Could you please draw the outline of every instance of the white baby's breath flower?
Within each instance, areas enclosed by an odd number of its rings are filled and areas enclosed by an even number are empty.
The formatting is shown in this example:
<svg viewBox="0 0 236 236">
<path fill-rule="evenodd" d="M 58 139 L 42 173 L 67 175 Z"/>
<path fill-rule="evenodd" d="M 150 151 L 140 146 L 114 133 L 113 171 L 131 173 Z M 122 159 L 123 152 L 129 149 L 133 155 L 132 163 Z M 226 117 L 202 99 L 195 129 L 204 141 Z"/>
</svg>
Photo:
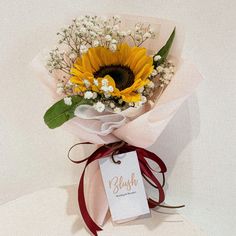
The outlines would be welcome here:
<svg viewBox="0 0 236 236">
<path fill-rule="evenodd" d="M 129 36 L 132 34 L 131 30 L 128 30 L 127 32 L 127 36 L 128 34 Z"/>
<path fill-rule="evenodd" d="M 67 88 L 71 88 L 73 85 L 73 83 L 69 80 L 68 82 L 67 80 L 65 87 Z"/>
<path fill-rule="evenodd" d="M 115 15 L 114 17 L 115 21 L 120 21 L 121 18 L 120 15 Z"/>
<path fill-rule="evenodd" d="M 165 79 L 164 84 L 168 85 L 170 83 L 167 79 L 166 81 Z"/>
<path fill-rule="evenodd" d="M 68 85 L 73 85 L 73 84 L 69 79 L 67 82 Z"/>
<path fill-rule="evenodd" d="M 61 87 L 58 87 L 56 91 L 58 93 L 56 94 L 62 95 L 64 91 L 65 90 Z"/>
<path fill-rule="evenodd" d="M 114 50 L 115 52 L 117 48 L 116 44 L 110 44 L 109 47 L 110 50 L 114 52 Z"/>
<path fill-rule="evenodd" d="M 97 97 L 97 93 L 95 92 L 93 92 L 93 99 L 96 99 Z"/>
<path fill-rule="evenodd" d="M 86 99 L 90 99 L 93 98 L 93 92 L 89 91 L 86 91 L 84 94 L 84 98 Z"/>
<path fill-rule="evenodd" d="M 57 87 L 60 88 L 58 87 L 63 87 L 63 83 L 59 82 L 58 84 L 57 82 Z"/>
<path fill-rule="evenodd" d="M 154 33 L 154 29 L 150 27 L 148 31 L 151 35 L 152 34 Z"/>
<path fill-rule="evenodd" d="M 86 21 L 86 25 L 88 28 L 92 28 L 93 27 L 93 23 L 89 21 L 87 23 Z"/>
<path fill-rule="evenodd" d="M 108 80 L 106 79 L 102 79 L 102 85 L 104 86 L 108 86 Z"/>
<path fill-rule="evenodd" d="M 87 53 L 88 49 L 87 46 L 83 45 L 81 45 L 80 48 L 80 53 L 82 54 Z"/>
<path fill-rule="evenodd" d="M 120 98 L 118 101 L 119 104 L 122 104 L 123 102 L 122 98 L 121 100 Z"/>
<path fill-rule="evenodd" d="M 159 73 L 163 71 L 164 68 L 162 66 L 158 66 L 156 69 L 158 73 L 159 71 Z"/>
<path fill-rule="evenodd" d="M 111 86 L 108 86 L 108 90 L 109 92 L 113 92 L 114 90 L 115 89 Z"/>
<path fill-rule="evenodd" d="M 136 36 L 135 34 L 135 38 L 137 41 L 141 40 L 141 35 L 137 34 Z"/>
<path fill-rule="evenodd" d="M 154 61 L 157 61 L 161 59 L 161 56 L 160 55 L 156 55 L 154 58 Z"/>
<path fill-rule="evenodd" d="M 147 87 L 153 89 L 155 86 L 156 85 L 152 82 L 154 81 L 150 81 L 147 85 Z"/>
<path fill-rule="evenodd" d="M 143 38 L 146 39 L 151 38 L 151 34 L 149 32 L 145 32 L 147 33 L 144 33 Z"/>
<path fill-rule="evenodd" d="M 174 73 L 175 71 L 173 66 L 172 65 L 169 69 L 171 73 Z"/>
<path fill-rule="evenodd" d="M 94 85 L 98 86 L 98 80 L 96 79 L 94 79 Z"/>
<path fill-rule="evenodd" d="M 117 40 L 116 39 L 112 39 L 111 42 L 113 44 L 117 44 Z"/>
<path fill-rule="evenodd" d="M 80 33 L 84 34 L 88 31 L 87 30 L 85 27 L 81 27 L 79 31 L 80 31 Z"/>
<path fill-rule="evenodd" d="M 123 37 L 124 37 L 128 34 L 124 31 L 120 31 L 122 32 L 119 32 L 119 35 Z"/>
<path fill-rule="evenodd" d="M 139 108 L 142 104 L 142 102 L 135 102 L 134 105 L 135 108 Z"/>
<path fill-rule="evenodd" d="M 106 93 L 107 92 L 109 92 L 109 86 L 104 85 L 104 87 L 103 85 L 100 89 Z"/>
<path fill-rule="evenodd" d="M 144 91 L 144 87 L 140 87 L 137 91 L 138 93 L 142 93 Z"/>
<path fill-rule="evenodd" d="M 109 42 L 110 40 L 111 42 L 112 38 L 110 35 L 106 35 L 105 38 L 105 40 Z"/>
<path fill-rule="evenodd" d="M 72 98 L 70 97 L 65 97 L 64 99 L 64 103 L 69 106 L 73 105 L 72 104 Z"/>
<path fill-rule="evenodd" d="M 135 25 L 135 28 L 136 32 L 140 30 L 141 29 L 141 25 L 142 24 L 138 23 Z"/>
<path fill-rule="evenodd" d="M 165 78 L 163 79 L 167 81 L 171 80 L 171 75 L 169 74 L 164 74 L 163 78 Z"/>
<path fill-rule="evenodd" d="M 102 102 L 98 102 L 93 105 L 93 106 L 95 110 L 99 112 L 103 112 L 105 110 L 105 106 Z"/>
<path fill-rule="evenodd" d="M 164 73 L 169 74 L 170 72 L 169 68 L 164 68 Z"/>
<path fill-rule="evenodd" d="M 90 82 L 86 79 L 83 80 L 85 87 L 86 85 L 86 88 L 90 87 Z"/>
<path fill-rule="evenodd" d="M 93 31 L 91 31 L 90 34 L 91 37 L 94 38 L 98 35 Z"/>
<path fill-rule="evenodd" d="M 112 102 L 110 102 L 109 105 L 112 109 L 113 108 L 115 107 L 115 104 Z"/>
<path fill-rule="evenodd" d="M 120 113 L 121 111 L 122 110 L 118 107 L 117 106 L 114 110 L 115 113 Z"/>
<path fill-rule="evenodd" d="M 68 56 L 69 56 L 69 57 L 72 61 L 76 59 L 77 57 L 76 53 L 72 52 L 70 52 Z"/>
<path fill-rule="evenodd" d="M 99 45 L 99 41 L 98 40 L 94 40 L 92 43 L 93 48 L 94 47 L 98 47 Z"/>
<path fill-rule="evenodd" d="M 154 69 L 151 74 L 152 76 L 156 76 L 157 75 L 157 71 Z"/>
<path fill-rule="evenodd" d="M 100 31 L 100 27 L 99 27 L 96 25 L 92 27 L 93 31 L 97 33 L 98 32 Z"/>
<path fill-rule="evenodd" d="M 105 27 L 107 31 L 111 31 L 109 30 L 113 31 L 111 29 L 113 28 L 109 25 L 105 25 L 107 26 Z"/>
<path fill-rule="evenodd" d="M 145 96 L 141 96 L 141 103 L 143 104 L 147 102 L 147 98 Z"/>
</svg>

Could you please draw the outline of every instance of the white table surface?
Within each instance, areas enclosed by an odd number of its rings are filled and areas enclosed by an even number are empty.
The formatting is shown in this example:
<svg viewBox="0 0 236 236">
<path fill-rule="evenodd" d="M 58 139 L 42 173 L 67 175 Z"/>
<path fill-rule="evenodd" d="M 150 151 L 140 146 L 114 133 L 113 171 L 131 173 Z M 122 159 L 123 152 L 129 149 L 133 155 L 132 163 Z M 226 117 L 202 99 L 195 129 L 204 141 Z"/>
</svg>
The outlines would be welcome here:
<svg viewBox="0 0 236 236">
<path fill-rule="evenodd" d="M 206 79 L 198 88 L 196 92 L 181 108 L 158 140 L 151 148 L 165 160 L 168 168 L 168 180 L 167 202 L 173 204 L 185 203 L 187 207 L 180 212 L 188 219 L 209 235 L 220 236 L 231 236 L 236 235 L 235 222 L 236 177 L 235 172 L 236 167 L 235 146 L 236 135 L 235 131 L 236 105 L 235 93 L 236 83 L 235 75 L 236 61 L 236 0 L 207 0 L 203 1 L 187 0 L 152 0 L 146 1 L 134 0 L 53 0 L 49 1 L 43 0 L 0 0 L 0 92 L 1 96 L 0 107 L 0 189 L 1 219 L 6 217 L 2 214 L 10 214 L 14 207 L 10 201 L 41 189 L 77 183 L 81 172 L 81 168 L 73 165 L 66 159 L 66 153 L 69 147 L 79 140 L 62 129 L 50 130 L 43 124 L 43 114 L 50 103 L 49 97 L 40 83 L 34 77 L 29 65 L 31 61 L 40 50 L 53 44 L 57 30 L 66 22 L 77 15 L 78 11 L 108 12 L 156 16 L 176 20 L 183 24 L 186 29 L 186 40 L 183 56 L 194 62 Z M 128 232 L 136 229 L 132 226 L 127 225 Z M 77 217 L 68 218 L 68 225 Z M 117 228 L 118 232 L 123 232 L 123 228 Z M 22 214 L 20 208 L 17 214 Z M 31 209 L 30 203 L 26 206 Z"/>
<path fill-rule="evenodd" d="M 79 213 L 76 199 L 77 195 L 77 186 L 66 186 L 64 187 L 52 188 L 46 189 L 32 193 L 0 206 L 0 229 L 1 235 L 8 236 L 12 235 L 16 236 L 35 235 L 33 236 L 70 235 L 88 236 L 89 234 L 84 227 L 83 221 Z M 103 231 L 99 232 L 99 236 L 128 236 L 133 235 L 137 236 L 152 235 L 156 235 L 167 236 L 171 235 L 192 236 L 204 236 L 205 234 L 195 226 L 189 222 L 174 210 L 158 209 L 158 212 L 152 211 L 152 216 L 144 219 L 139 219 L 126 223 L 113 225 L 109 219 L 103 228 Z"/>
</svg>

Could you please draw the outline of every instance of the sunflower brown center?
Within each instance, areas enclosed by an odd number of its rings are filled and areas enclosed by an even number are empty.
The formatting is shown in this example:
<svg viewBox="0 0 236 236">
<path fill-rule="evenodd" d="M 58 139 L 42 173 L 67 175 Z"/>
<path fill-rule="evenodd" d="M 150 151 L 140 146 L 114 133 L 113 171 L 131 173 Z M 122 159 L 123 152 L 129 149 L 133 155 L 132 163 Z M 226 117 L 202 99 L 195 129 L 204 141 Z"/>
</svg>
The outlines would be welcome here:
<svg viewBox="0 0 236 236">
<path fill-rule="evenodd" d="M 111 76 L 114 80 L 116 84 L 116 87 L 120 90 L 122 90 L 126 88 L 131 86 L 134 82 L 134 74 L 130 68 L 125 66 L 117 65 L 109 65 L 111 66 L 106 66 L 100 67 L 100 69 L 96 72 L 94 73 L 94 77 L 96 78 L 100 77 L 104 77 L 107 75 Z"/>
</svg>

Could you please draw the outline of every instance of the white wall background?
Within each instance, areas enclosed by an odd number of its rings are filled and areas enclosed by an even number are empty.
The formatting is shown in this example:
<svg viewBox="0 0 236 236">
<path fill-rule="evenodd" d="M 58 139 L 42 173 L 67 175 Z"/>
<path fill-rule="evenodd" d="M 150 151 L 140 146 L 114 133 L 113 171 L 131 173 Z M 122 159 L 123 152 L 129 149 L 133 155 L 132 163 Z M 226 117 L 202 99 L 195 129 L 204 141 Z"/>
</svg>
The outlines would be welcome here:
<svg viewBox="0 0 236 236">
<path fill-rule="evenodd" d="M 209 235 L 219 236 L 224 235 L 230 236 L 236 235 L 235 225 L 236 169 L 235 145 L 236 135 L 235 131 L 236 103 L 235 91 L 236 87 L 236 1 L 232 0 L 167 0 L 163 1 L 159 0 L 140 1 L 122 0 L 59 0 L 55 1 L 37 0 L 0 0 L 0 110 L 0 204 L 6 202 L 33 191 L 52 186 L 69 184 L 77 182 L 80 172 L 77 166 L 73 166 L 66 158 L 67 149 L 77 140 L 73 136 L 62 129 L 50 130 L 43 124 L 42 116 L 50 103 L 48 95 L 37 80 L 33 76 L 29 63 L 39 51 L 53 43 L 55 39 L 55 33 L 66 22 L 77 15 L 78 11 L 110 12 L 154 16 L 176 20 L 183 24 L 186 29 L 186 40 L 183 55 L 195 63 L 205 79 L 191 98 L 184 104 L 156 143 L 151 149 L 156 151 L 166 162 L 169 169 L 168 176 L 168 203 L 186 203 L 187 207 L 181 211 L 185 216 L 202 229 Z"/>
</svg>

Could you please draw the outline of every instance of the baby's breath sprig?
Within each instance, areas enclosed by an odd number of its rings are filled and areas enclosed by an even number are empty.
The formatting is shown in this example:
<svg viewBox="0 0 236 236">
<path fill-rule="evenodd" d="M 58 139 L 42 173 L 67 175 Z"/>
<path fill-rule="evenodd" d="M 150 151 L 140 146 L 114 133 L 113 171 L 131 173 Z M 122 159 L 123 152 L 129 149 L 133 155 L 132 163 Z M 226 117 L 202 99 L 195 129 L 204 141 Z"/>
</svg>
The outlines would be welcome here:
<svg viewBox="0 0 236 236">
<path fill-rule="evenodd" d="M 146 97 L 149 101 L 150 100 L 154 102 L 157 101 L 168 85 L 171 81 L 175 73 L 175 67 L 174 63 L 170 60 L 165 59 L 165 61 L 161 64 L 159 66 L 155 66 L 151 75 L 149 76 L 150 82 L 147 86 L 145 86 L 142 92 L 142 95 Z"/>
<path fill-rule="evenodd" d="M 70 57 L 67 53 L 63 52 L 60 52 L 58 48 L 56 48 L 49 53 L 49 57 L 47 65 L 49 69 L 49 71 L 51 74 L 53 70 L 60 70 L 67 74 L 69 74 L 71 66 L 72 66 L 72 62 Z"/>
<path fill-rule="evenodd" d="M 162 87 L 166 85 L 167 86 L 170 82 L 173 76 L 174 76 L 175 70 L 175 65 L 170 61 L 166 60 L 165 62 L 156 68 L 157 74 L 157 78 L 158 76 L 161 85 L 160 86 Z"/>
<path fill-rule="evenodd" d="M 141 23 L 137 23 L 135 26 L 135 27 L 134 31 L 129 30 L 128 32 L 128 36 L 130 36 L 135 46 L 140 46 L 147 40 L 151 38 L 155 38 L 155 34 L 153 29 L 152 29 L 150 25 L 147 26 Z"/>
<path fill-rule="evenodd" d="M 112 51 L 116 51 L 118 44 L 124 42 L 127 37 L 131 38 L 135 46 L 141 46 L 147 39 L 156 37 L 150 25 L 146 26 L 144 24 L 138 23 L 135 26 L 133 30 L 124 31 L 120 29 L 121 20 L 119 16 L 113 16 L 109 18 L 105 17 L 93 16 L 86 15 L 73 20 L 69 26 L 64 28 L 56 34 L 59 36 L 58 47 L 50 52 L 49 59 L 47 65 L 51 73 L 54 70 L 59 70 L 67 74 L 70 74 L 70 69 L 73 64 L 78 57 L 87 52 L 90 47 L 96 47 L 100 46 L 108 48 Z"/>
</svg>

